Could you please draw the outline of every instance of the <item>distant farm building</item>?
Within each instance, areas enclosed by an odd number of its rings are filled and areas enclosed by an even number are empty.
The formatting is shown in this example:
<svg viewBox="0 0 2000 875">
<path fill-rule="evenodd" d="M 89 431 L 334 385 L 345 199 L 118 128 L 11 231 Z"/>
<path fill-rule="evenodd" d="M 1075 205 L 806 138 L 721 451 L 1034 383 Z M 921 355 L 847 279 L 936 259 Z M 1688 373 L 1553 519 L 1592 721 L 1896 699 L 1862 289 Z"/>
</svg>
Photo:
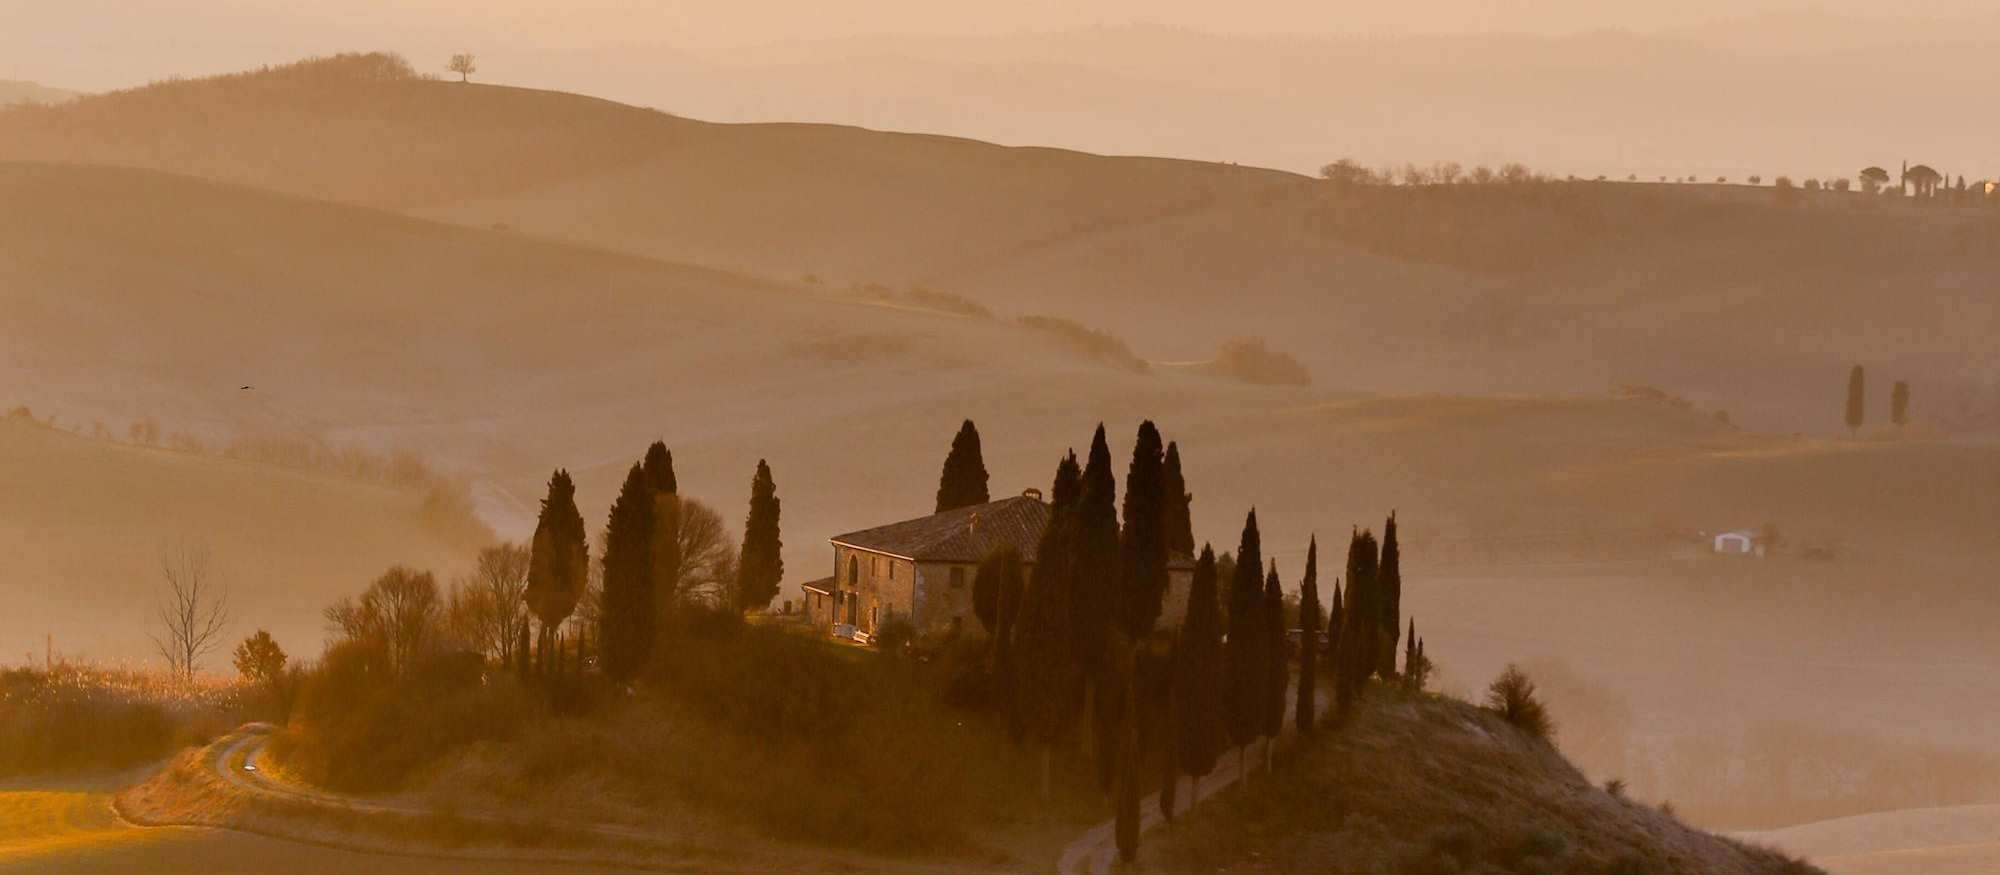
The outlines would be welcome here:
<svg viewBox="0 0 2000 875">
<path fill-rule="evenodd" d="M 1713 552 L 1720 555 L 1763 556 L 1765 546 L 1760 542 L 1757 532 L 1747 530 L 1734 530 L 1716 534 L 1713 539 Z"/>
<path fill-rule="evenodd" d="M 972 633 L 982 630 L 973 610 L 972 589 L 979 562 L 1002 546 L 1014 547 L 1031 573 L 1040 541 L 1053 513 L 1036 490 L 1023 495 L 831 537 L 834 563 L 833 576 L 804 584 L 806 614 L 813 627 L 843 637 L 868 638 L 894 617 L 908 618 L 920 634 Z M 1164 628 L 1177 625 L 1184 612 L 1193 569 L 1191 557 L 1180 556 L 1169 559 L 1169 583 L 1160 623 Z"/>
</svg>

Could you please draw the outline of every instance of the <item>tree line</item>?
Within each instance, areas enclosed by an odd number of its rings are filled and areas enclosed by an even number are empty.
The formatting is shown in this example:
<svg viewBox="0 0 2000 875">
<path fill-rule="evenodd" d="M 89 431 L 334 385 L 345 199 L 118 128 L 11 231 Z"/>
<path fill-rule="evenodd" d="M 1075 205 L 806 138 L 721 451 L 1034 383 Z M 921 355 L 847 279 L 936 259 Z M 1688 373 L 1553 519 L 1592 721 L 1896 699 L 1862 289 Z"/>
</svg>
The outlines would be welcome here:
<svg viewBox="0 0 2000 875">
<path fill-rule="evenodd" d="M 1344 580 L 1334 581 L 1330 613 L 1319 604 L 1317 538 L 1309 542 L 1298 610 L 1298 674 L 1293 679 L 1284 588 L 1276 562 L 1264 560 L 1257 511 L 1249 509 L 1234 552 L 1219 556 L 1209 543 L 1195 556 L 1190 503 L 1180 448 L 1146 420 L 1137 430 L 1121 504 L 1104 426 L 1099 425 L 1081 462 L 1073 449 L 1058 461 L 1049 495 L 1052 517 L 1034 553 L 1032 569 L 1015 549 L 1002 546 L 980 564 L 974 580 L 974 611 L 987 631 L 992 688 L 1012 739 L 1038 753 L 1042 793 L 1050 793 L 1052 752 L 1074 738 L 1087 744 L 1097 786 L 1112 798 L 1121 856 L 1136 856 L 1139 800 L 1147 789 L 1157 787 L 1162 814 L 1173 817 L 1180 778 L 1199 780 L 1214 770 L 1224 753 L 1234 748 L 1247 780 L 1249 750 L 1263 741 L 1266 758 L 1288 717 L 1304 733 L 1319 724 L 1321 663 L 1333 682 L 1336 715 L 1350 713 L 1376 679 L 1420 689 L 1430 666 L 1412 620 L 1405 635 L 1401 620 L 1401 559 L 1393 513 L 1379 542 L 1370 530 L 1351 534 Z M 986 499 L 976 428 L 968 420 L 953 443 L 939 487 L 939 510 Z M 1193 568 L 1185 612 L 1174 629 L 1160 626 L 1173 563 L 1191 557 Z M 1403 641 L 1403 671 L 1397 667 L 1398 641 Z"/>
</svg>

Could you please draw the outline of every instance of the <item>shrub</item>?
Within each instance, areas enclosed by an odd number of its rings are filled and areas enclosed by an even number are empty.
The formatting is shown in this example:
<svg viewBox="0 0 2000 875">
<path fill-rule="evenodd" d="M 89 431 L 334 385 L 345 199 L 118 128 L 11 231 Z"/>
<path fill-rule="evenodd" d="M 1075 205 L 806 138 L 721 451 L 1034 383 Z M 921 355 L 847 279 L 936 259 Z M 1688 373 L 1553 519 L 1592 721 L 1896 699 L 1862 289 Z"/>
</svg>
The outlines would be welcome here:
<svg viewBox="0 0 2000 875">
<path fill-rule="evenodd" d="M 1258 385 L 1308 385 L 1312 382 L 1309 370 L 1292 355 L 1270 348 L 1262 338 L 1232 338 L 1222 343 L 1215 359 L 1208 367 L 1209 373 Z"/>
<path fill-rule="evenodd" d="M 1532 737 L 1543 740 L 1552 740 L 1555 726 L 1546 706 L 1537 696 L 1536 684 L 1516 666 L 1510 665 L 1487 689 L 1486 708 L 1497 714 L 1508 723 Z"/>
<path fill-rule="evenodd" d="M 0 777 L 124 769 L 163 757 L 182 745 L 202 743 L 234 725 L 242 716 L 242 685 L 186 680 L 159 673 L 63 663 L 45 669 L 25 668 L 0 671 Z"/>
<path fill-rule="evenodd" d="M 906 616 L 897 615 L 891 617 L 882 623 L 875 635 L 875 644 L 885 655 L 898 656 L 904 655 L 916 638 L 916 628 Z"/>
<path fill-rule="evenodd" d="M 1023 327 L 1047 335 L 1075 354 L 1100 363 L 1136 372 L 1145 372 L 1150 368 L 1146 362 L 1131 351 L 1124 341 L 1112 335 L 1069 320 L 1047 316 L 1030 315 L 1021 317 L 1018 321 Z"/>
</svg>

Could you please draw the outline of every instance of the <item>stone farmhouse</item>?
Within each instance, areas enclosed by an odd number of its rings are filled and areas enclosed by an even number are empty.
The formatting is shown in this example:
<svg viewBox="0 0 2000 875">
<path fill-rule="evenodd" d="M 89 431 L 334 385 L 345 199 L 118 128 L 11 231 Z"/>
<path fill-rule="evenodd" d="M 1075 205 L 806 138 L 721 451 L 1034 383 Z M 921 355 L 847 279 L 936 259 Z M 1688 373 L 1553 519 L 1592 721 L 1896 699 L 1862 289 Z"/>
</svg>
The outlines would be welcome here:
<svg viewBox="0 0 2000 875">
<path fill-rule="evenodd" d="M 868 638 L 893 617 L 908 617 L 920 635 L 970 634 L 984 631 L 973 612 L 972 590 L 978 564 L 996 549 L 1012 545 L 1031 572 L 1037 548 L 1051 518 L 1051 508 L 1033 488 L 1022 495 L 832 537 L 833 575 L 804 584 L 806 617 L 815 628 L 836 636 Z M 1169 561 L 1169 588 L 1164 600 L 1161 625 L 1172 627 L 1183 617 L 1194 564 L 1189 556 L 1175 556 Z"/>
</svg>

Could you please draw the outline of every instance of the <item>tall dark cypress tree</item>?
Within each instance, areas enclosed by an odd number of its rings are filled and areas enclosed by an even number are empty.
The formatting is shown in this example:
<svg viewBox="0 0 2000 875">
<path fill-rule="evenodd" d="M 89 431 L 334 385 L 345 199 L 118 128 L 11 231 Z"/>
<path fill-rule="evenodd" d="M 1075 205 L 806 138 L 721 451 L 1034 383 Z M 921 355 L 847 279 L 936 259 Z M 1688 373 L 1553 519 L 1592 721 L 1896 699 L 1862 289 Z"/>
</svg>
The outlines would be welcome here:
<svg viewBox="0 0 2000 875">
<path fill-rule="evenodd" d="M 1152 633 L 1160 614 L 1168 580 L 1168 550 L 1166 524 L 1166 502 L 1163 453 L 1160 434 L 1150 419 L 1139 427 L 1125 485 L 1120 552 L 1119 620 L 1126 634 L 1135 642 L 1144 640 Z"/>
<path fill-rule="evenodd" d="M 645 479 L 653 489 L 653 527 L 648 537 L 652 566 L 656 618 L 664 620 L 679 597 L 681 558 L 679 515 L 680 508 L 672 454 L 661 441 L 656 441 L 648 449 L 642 463 Z"/>
<path fill-rule="evenodd" d="M 650 537 L 653 531 L 654 488 L 644 475 L 642 464 L 633 464 L 609 513 L 605 537 L 602 607 L 600 613 L 600 639 L 605 673 L 614 680 L 625 681 L 634 677 L 650 658 L 655 636 L 656 603 L 653 588 L 653 562 Z"/>
<path fill-rule="evenodd" d="M 1866 387 L 1865 372 L 1862 366 L 1854 365 L 1850 372 L 1845 412 L 1845 423 L 1850 429 L 1851 434 L 1858 435 L 1858 430 L 1865 422 Z"/>
<path fill-rule="evenodd" d="M 1073 581 L 1076 613 L 1073 622 L 1077 639 L 1076 652 L 1087 667 L 1097 665 L 1115 618 L 1118 605 L 1119 528 L 1117 516 L 1116 485 L 1103 425 L 1098 425 L 1082 475 L 1082 491 L 1076 507 L 1076 538 L 1072 545 Z"/>
<path fill-rule="evenodd" d="M 1896 381 L 1892 388 L 1890 421 L 1900 429 L 1909 423 L 1908 415 L 1910 400 L 1910 384 L 1906 381 Z"/>
<path fill-rule="evenodd" d="M 1332 602 L 1328 614 L 1326 630 L 1328 638 L 1324 660 L 1329 671 L 1329 676 L 1338 684 L 1340 642 L 1344 618 L 1344 611 L 1342 581 L 1337 577 L 1334 582 Z"/>
<path fill-rule="evenodd" d="M 1305 572 L 1301 584 L 1299 674 L 1296 697 L 1296 727 L 1301 734 L 1313 732 L 1316 720 L 1316 669 L 1320 659 L 1319 649 L 1320 617 L 1321 612 L 1316 581 L 1316 536 L 1310 540 Z"/>
<path fill-rule="evenodd" d="M 1263 620 L 1261 630 L 1266 668 L 1262 702 L 1263 714 L 1261 733 L 1266 740 L 1267 771 L 1271 762 L 1272 744 L 1280 734 L 1286 717 L 1286 691 L 1290 680 L 1285 644 L 1283 591 L 1274 560 L 1267 575 L 1262 602 Z"/>
<path fill-rule="evenodd" d="M 738 567 L 737 606 L 739 610 L 765 609 L 778 594 L 783 573 L 782 544 L 780 534 L 780 504 L 771 470 L 765 460 L 760 459 L 752 483 L 750 501 Z"/>
<path fill-rule="evenodd" d="M 1264 625 L 1261 545 L 1255 510 L 1247 516 L 1236 558 L 1234 577 L 1231 585 L 1225 670 L 1224 701 L 1229 720 L 1230 737 L 1242 757 L 1246 752 L 1241 750 L 1262 735 L 1264 720 L 1264 687 L 1268 673 L 1261 631 Z"/>
<path fill-rule="evenodd" d="M 1417 659 L 1418 653 L 1417 644 L 1418 640 L 1412 615 L 1409 621 L 1408 633 L 1405 637 L 1404 667 L 1403 676 L 1406 685 L 1414 690 L 1420 690 L 1422 672 Z"/>
<path fill-rule="evenodd" d="M 1177 716 L 1177 750 L 1179 770 L 1197 780 L 1212 771 L 1229 738 L 1227 713 L 1224 706 L 1224 661 L 1216 559 L 1213 548 L 1205 545 L 1195 564 L 1186 613 L 1176 642 L 1174 674 L 1175 682 L 1174 698 Z"/>
<path fill-rule="evenodd" d="M 1336 681 L 1337 704 L 1345 711 L 1352 708 L 1376 668 L 1380 634 L 1380 601 L 1376 595 L 1376 574 L 1379 558 L 1376 542 L 1371 532 L 1359 531 L 1351 539 L 1347 566 L 1344 612 Z"/>
<path fill-rule="evenodd" d="M 989 586 L 994 590 L 995 618 L 989 629 L 989 650 L 995 695 L 1009 727 L 1018 726 L 1018 715 L 1013 701 L 1015 664 L 1013 639 L 1020 617 L 1026 585 L 1024 568 L 1019 551 L 1011 546 L 1004 546 L 988 556 L 979 568 L 976 580 L 990 579 Z"/>
<path fill-rule="evenodd" d="M 1401 594 L 1400 557 L 1397 534 L 1397 521 L 1393 511 L 1387 519 L 1380 551 L 1380 561 L 1376 579 L 1375 591 L 1380 602 L 1379 657 L 1376 671 L 1385 681 L 1396 677 L 1396 649 L 1401 630 L 1400 604 Z"/>
<path fill-rule="evenodd" d="M 1051 520 L 1040 542 L 1012 635 L 1015 733 L 1039 749 L 1041 756 L 1041 788 L 1045 799 L 1050 793 L 1050 760 L 1053 746 L 1073 724 L 1081 699 L 1081 673 L 1074 649 L 1072 581 L 1078 495 L 1082 480 L 1073 451 L 1059 466 L 1051 493 L 1055 498 Z"/>
<path fill-rule="evenodd" d="M 588 547 L 583 520 L 575 502 L 575 485 L 566 470 L 558 469 L 550 477 L 547 496 L 543 500 L 530 550 L 529 580 L 524 597 L 529 609 L 540 622 L 536 651 L 538 657 L 545 657 L 552 641 L 552 631 L 571 615 L 587 587 L 589 566 Z M 538 664 L 532 660 L 523 665 Z"/>
<path fill-rule="evenodd" d="M 1177 443 L 1170 442 L 1167 447 L 1162 469 L 1162 497 L 1164 501 L 1163 523 L 1167 549 L 1171 557 L 1193 557 L 1195 545 L 1191 521 L 1191 496 L 1188 492 Z"/>
<path fill-rule="evenodd" d="M 966 419 L 955 437 L 943 466 L 936 498 L 936 513 L 987 503 L 990 499 L 988 491 L 988 474 L 984 466 L 980 438 L 973 420 Z"/>
</svg>

